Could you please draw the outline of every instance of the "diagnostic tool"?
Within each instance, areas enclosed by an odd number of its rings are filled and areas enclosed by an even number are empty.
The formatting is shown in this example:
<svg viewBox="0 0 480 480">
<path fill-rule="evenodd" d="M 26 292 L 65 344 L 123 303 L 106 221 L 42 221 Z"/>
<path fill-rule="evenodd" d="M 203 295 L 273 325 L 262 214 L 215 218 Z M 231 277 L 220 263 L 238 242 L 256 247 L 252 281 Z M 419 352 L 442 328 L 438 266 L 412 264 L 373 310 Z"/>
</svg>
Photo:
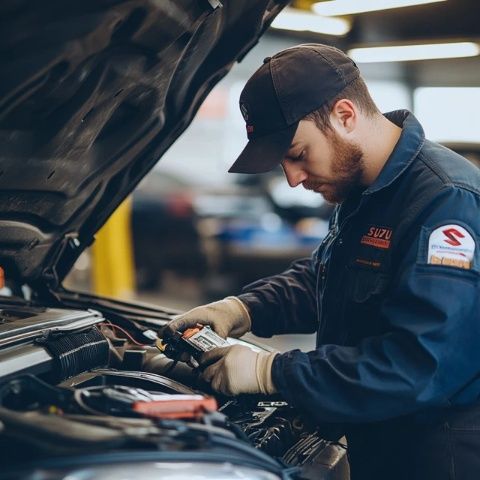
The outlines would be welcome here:
<svg viewBox="0 0 480 480">
<path fill-rule="evenodd" d="M 208 326 L 198 324 L 194 327 L 188 329 L 183 332 L 178 331 L 164 342 L 163 339 L 158 339 L 156 343 L 157 348 L 167 356 L 175 360 L 180 359 L 181 355 L 187 353 L 196 360 L 205 352 L 218 347 L 223 347 L 229 345 L 227 341 L 218 335 Z"/>
</svg>

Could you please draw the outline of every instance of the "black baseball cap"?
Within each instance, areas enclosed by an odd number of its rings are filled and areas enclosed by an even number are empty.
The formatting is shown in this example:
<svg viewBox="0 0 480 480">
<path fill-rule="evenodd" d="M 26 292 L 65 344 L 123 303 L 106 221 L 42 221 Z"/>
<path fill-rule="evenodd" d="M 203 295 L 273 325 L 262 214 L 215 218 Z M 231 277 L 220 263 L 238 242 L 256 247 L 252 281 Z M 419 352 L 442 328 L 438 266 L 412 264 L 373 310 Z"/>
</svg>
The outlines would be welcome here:
<svg viewBox="0 0 480 480">
<path fill-rule="evenodd" d="M 301 119 L 334 97 L 360 75 L 358 68 L 354 62 L 339 49 L 324 44 L 304 44 L 281 51 L 272 57 L 266 58 L 263 64 L 247 82 L 240 96 L 240 109 L 246 123 L 248 143 L 229 171 L 235 173 L 262 173 L 271 170 L 281 162 L 289 148 Z"/>
</svg>

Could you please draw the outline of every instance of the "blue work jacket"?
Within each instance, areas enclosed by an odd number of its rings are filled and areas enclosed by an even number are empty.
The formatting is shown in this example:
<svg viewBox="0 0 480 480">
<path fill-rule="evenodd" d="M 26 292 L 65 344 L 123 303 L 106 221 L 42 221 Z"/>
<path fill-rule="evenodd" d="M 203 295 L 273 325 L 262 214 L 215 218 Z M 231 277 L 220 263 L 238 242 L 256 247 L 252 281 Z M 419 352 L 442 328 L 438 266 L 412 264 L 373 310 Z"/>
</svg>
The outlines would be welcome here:
<svg viewBox="0 0 480 480">
<path fill-rule="evenodd" d="M 317 349 L 306 353 L 296 350 L 277 355 L 271 368 L 274 384 L 285 398 L 320 422 L 374 422 L 411 414 L 419 415 L 477 401 L 480 397 L 480 170 L 451 150 L 425 139 L 423 129 L 415 117 L 407 111 L 394 111 L 385 116 L 403 129 L 398 143 L 375 182 L 337 207 L 330 222 L 329 233 L 311 257 L 297 261 L 284 273 L 263 279 L 247 286 L 239 297 L 251 312 L 253 333 L 264 337 L 286 333 L 317 333 Z"/>
</svg>

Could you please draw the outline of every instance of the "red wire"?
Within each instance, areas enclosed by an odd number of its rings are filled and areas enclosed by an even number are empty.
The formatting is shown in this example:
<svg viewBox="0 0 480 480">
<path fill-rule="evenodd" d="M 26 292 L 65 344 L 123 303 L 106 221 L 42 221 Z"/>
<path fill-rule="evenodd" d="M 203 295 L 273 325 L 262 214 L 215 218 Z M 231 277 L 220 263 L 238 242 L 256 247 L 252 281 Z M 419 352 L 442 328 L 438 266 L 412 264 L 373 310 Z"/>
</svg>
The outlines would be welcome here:
<svg viewBox="0 0 480 480">
<path fill-rule="evenodd" d="M 147 345 L 145 344 L 140 343 L 133 338 L 126 330 L 119 326 L 109 322 L 103 322 L 102 325 L 111 327 L 115 329 L 117 329 L 127 336 L 135 345 L 141 346 L 143 347 Z"/>
</svg>

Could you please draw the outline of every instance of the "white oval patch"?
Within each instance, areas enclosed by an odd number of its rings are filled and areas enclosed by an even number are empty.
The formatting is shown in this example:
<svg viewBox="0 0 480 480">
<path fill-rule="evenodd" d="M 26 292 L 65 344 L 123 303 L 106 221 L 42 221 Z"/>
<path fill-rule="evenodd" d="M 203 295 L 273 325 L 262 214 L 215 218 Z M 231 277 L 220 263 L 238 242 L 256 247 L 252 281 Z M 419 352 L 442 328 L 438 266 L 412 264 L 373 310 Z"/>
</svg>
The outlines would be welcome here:
<svg viewBox="0 0 480 480">
<path fill-rule="evenodd" d="M 428 263 L 431 264 L 445 265 L 463 268 L 471 270 L 475 251 L 475 242 L 471 234 L 464 228 L 458 225 L 452 224 L 439 227 L 430 234 L 428 248 Z"/>
</svg>

